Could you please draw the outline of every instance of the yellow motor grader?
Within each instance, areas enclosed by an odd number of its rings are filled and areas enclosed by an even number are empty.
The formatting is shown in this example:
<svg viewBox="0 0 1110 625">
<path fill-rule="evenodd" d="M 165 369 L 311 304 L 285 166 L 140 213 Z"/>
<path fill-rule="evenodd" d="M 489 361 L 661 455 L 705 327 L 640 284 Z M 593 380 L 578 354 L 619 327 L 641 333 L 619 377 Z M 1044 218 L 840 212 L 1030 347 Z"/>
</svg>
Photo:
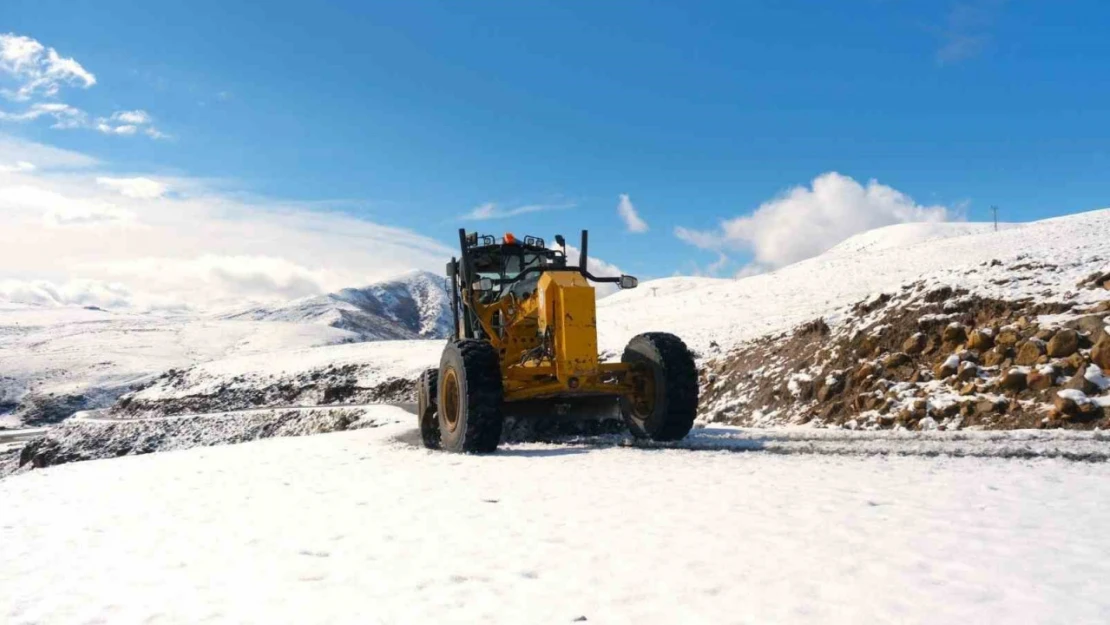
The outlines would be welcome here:
<svg viewBox="0 0 1110 625">
<path fill-rule="evenodd" d="M 694 360 L 687 346 L 676 336 L 655 331 L 631 338 L 619 362 L 599 362 L 594 283 L 614 283 L 623 289 L 637 287 L 636 277 L 628 276 L 598 277 L 588 272 L 588 232 L 582 231 L 578 263 L 568 264 L 564 237 L 555 236 L 557 248 L 548 248 L 542 238 L 527 236 L 522 241 L 507 233 L 501 240 L 459 229 L 461 255 L 447 263 L 447 275 L 454 314 L 454 332 L 445 346 L 438 369 L 428 369 L 418 383 L 418 418 L 424 445 L 456 452 L 483 453 L 493 452 L 501 441 L 506 414 L 526 405 L 534 415 L 537 406 L 573 419 L 575 400 L 609 401 L 618 404 L 621 416 L 634 436 L 659 441 L 679 440 L 692 428 L 698 402 L 698 390 Z"/>
</svg>

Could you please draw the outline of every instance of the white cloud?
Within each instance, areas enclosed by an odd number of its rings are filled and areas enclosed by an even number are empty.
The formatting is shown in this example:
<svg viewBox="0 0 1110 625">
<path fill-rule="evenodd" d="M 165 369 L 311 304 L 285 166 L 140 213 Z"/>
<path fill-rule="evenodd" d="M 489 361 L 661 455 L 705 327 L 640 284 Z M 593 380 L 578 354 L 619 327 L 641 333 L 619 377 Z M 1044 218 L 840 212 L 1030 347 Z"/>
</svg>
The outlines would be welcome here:
<svg viewBox="0 0 1110 625">
<path fill-rule="evenodd" d="M 741 271 L 747 274 L 760 270 L 774 269 L 821 253 L 854 234 L 882 226 L 908 222 L 943 221 L 956 217 L 950 209 L 939 205 L 926 206 L 917 204 L 909 196 L 871 179 L 865 187 L 852 178 L 833 172 L 817 176 L 810 186 L 798 186 L 763 204 L 751 214 L 723 221 L 716 231 L 700 231 L 677 227 L 674 234 L 681 240 L 701 248 L 722 252 L 730 250 L 751 251 L 753 262 Z"/>
<path fill-rule="evenodd" d="M 134 213 L 103 201 L 67 197 L 54 191 L 35 186 L 17 185 L 15 186 L 0 186 L 0 208 L 5 209 L 13 215 L 34 214 L 41 216 L 41 222 L 48 227 L 84 226 L 110 224 L 119 225 L 131 223 L 134 219 Z"/>
<path fill-rule="evenodd" d="M 52 128 L 63 129 L 72 129 L 87 125 L 87 115 L 79 109 L 63 103 L 46 102 L 33 104 L 21 113 L 15 113 L 0 111 L 0 121 L 23 122 L 36 120 L 40 118 L 47 117 L 55 119 Z"/>
<path fill-rule="evenodd" d="M 147 124 L 151 123 L 151 117 L 146 111 L 140 110 L 135 110 L 131 111 L 121 111 L 113 114 L 112 119 L 118 121 L 128 124 L 139 125 Z"/>
<path fill-rule="evenodd" d="M 54 48 L 46 46 L 30 37 L 9 33 L 0 35 L 0 94 L 12 101 L 25 102 L 33 100 L 24 110 L 17 112 L 0 110 L 0 122 L 29 122 L 45 118 L 53 118 L 52 127 L 58 129 L 94 129 L 106 134 L 125 136 L 143 134 L 153 139 L 165 139 L 169 136 L 154 126 L 150 114 L 143 110 L 125 110 L 91 121 L 85 112 L 72 106 L 55 101 L 62 87 L 66 85 L 88 88 L 97 83 L 96 77 L 73 58 L 61 57 Z M 5 83 L 15 85 L 8 88 Z"/>
<path fill-rule="evenodd" d="M 141 199 L 153 199 L 163 196 L 168 191 L 166 184 L 146 177 L 120 178 L 101 176 L 95 178 L 95 182 L 100 186 L 117 191 L 124 196 Z"/>
<path fill-rule="evenodd" d="M 98 118 L 95 128 L 102 133 L 129 136 L 135 135 L 140 132 L 154 139 L 168 138 L 168 136 L 160 131 L 152 125 L 153 121 L 151 116 L 145 111 L 139 110 L 120 111 L 107 118 Z"/>
<path fill-rule="evenodd" d="M 531 213 L 572 208 L 577 205 L 573 203 L 551 204 L 536 204 L 524 205 L 509 209 L 502 209 L 494 202 L 487 202 L 476 207 L 461 218 L 468 220 L 485 220 L 506 218 Z"/>
<path fill-rule="evenodd" d="M 60 56 L 54 48 L 48 47 L 29 37 L 9 33 L 0 35 L 0 73 L 7 74 L 18 84 L 16 90 L 2 89 L 0 93 L 13 100 L 25 101 L 37 94 L 52 98 L 57 95 L 61 86 L 67 84 L 87 88 L 96 84 L 96 77 L 86 70 L 74 59 Z"/>
<path fill-rule="evenodd" d="M 33 163 L 26 161 L 17 161 L 13 164 L 9 165 L 0 164 L 0 173 L 19 172 L 25 172 L 34 171 L 36 168 Z"/>
<path fill-rule="evenodd" d="M 300 204 L 221 193 L 192 178 L 121 177 L 74 154 L 0 136 L 0 163 L 14 162 L 25 154 L 39 166 L 35 170 L 0 171 L 0 280 L 36 285 L 41 293 L 43 280 L 53 285 L 110 284 L 114 293 L 124 293 L 129 306 L 210 309 L 286 299 L 357 286 L 414 268 L 438 272 L 455 250 L 418 233 Z"/>
<path fill-rule="evenodd" d="M 45 306 L 95 306 L 103 308 L 120 308 L 129 306 L 132 300 L 130 291 L 121 284 L 90 280 L 72 280 L 61 283 L 56 283 L 46 280 L 33 280 L 29 281 L 8 279 L 0 279 L 0 300 L 16 303 Z"/>
<path fill-rule="evenodd" d="M 642 233 L 647 232 L 649 228 L 647 223 L 640 217 L 627 194 L 620 194 L 617 210 L 619 215 L 623 220 L 628 231 L 634 233 Z"/>
</svg>

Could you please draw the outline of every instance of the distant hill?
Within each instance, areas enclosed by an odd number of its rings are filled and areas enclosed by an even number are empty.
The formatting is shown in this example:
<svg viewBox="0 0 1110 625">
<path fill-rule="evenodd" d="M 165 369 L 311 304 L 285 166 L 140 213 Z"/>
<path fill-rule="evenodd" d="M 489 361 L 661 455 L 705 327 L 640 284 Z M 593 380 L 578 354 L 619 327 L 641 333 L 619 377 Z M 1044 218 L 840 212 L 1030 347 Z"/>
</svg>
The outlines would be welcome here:
<svg viewBox="0 0 1110 625">
<path fill-rule="evenodd" d="M 444 338 L 449 334 L 451 326 L 450 300 L 443 277 L 424 271 L 411 271 L 399 276 L 357 288 L 348 288 L 335 292 L 276 305 L 254 307 L 247 310 L 221 315 L 221 319 L 320 324 L 355 333 L 363 340 L 397 340 L 427 338 Z"/>
</svg>

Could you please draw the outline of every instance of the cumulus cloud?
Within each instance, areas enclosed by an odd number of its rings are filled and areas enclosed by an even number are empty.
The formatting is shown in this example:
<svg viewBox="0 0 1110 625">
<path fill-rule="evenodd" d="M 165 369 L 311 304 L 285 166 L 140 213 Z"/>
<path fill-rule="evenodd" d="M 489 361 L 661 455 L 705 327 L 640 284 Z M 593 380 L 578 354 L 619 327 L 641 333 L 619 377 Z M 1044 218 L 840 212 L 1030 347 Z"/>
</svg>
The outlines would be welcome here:
<svg viewBox="0 0 1110 625">
<path fill-rule="evenodd" d="M 141 132 L 149 137 L 156 139 L 168 138 L 168 136 L 154 127 L 152 118 L 146 111 L 140 110 L 132 111 L 119 111 L 108 117 L 98 119 L 95 128 L 102 133 L 127 136 L 135 135 Z"/>
<path fill-rule="evenodd" d="M 501 208 L 497 203 L 487 202 L 476 207 L 462 217 L 466 220 L 485 220 L 506 218 L 531 213 L 572 208 L 576 205 L 572 203 L 550 204 L 535 204 L 523 205 L 512 208 Z"/>
<path fill-rule="evenodd" d="M 145 177 L 120 178 L 97 176 L 94 181 L 100 186 L 114 190 L 127 197 L 142 199 L 152 199 L 162 197 L 168 190 L 164 183 Z"/>
<path fill-rule="evenodd" d="M 620 194 L 617 211 L 624 223 L 628 232 L 637 233 L 643 233 L 648 231 L 648 225 L 639 215 L 627 194 Z"/>
<path fill-rule="evenodd" d="M 199 309 L 205 310 L 282 300 L 358 286 L 414 268 L 439 272 L 455 250 L 421 234 L 313 206 L 226 193 L 209 188 L 200 180 L 185 178 L 122 177 L 77 154 L 0 136 L 0 163 L 12 163 L 26 155 L 35 161 L 36 169 L 0 171 L 0 280 L 8 280 L 7 293 L 14 293 L 17 280 L 21 301 L 93 302 L 76 296 L 40 298 L 43 292 L 74 293 L 77 285 L 85 285 L 85 292 L 110 293 L 92 305 Z M 94 291 L 92 285 L 115 285 L 109 290 Z"/>
<path fill-rule="evenodd" d="M 105 134 L 121 136 L 145 135 L 153 139 L 164 139 L 170 137 L 156 127 L 149 113 L 142 110 L 123 110 L 106 117 L 99 117 L 92 121 L 87 113 L 75 107 L 55 100 L 63 86 L 91 87 L 97 83 L 96 77 L 74 59 L 63 57 L 55 50 L 29 37 L 10 34 L 0 34 L 0 95 L 17 102 L 31 102 L 21 111 L 0 111 L 0 121 L 17 123 L 34 121 L 45 118 L 54 120 L 50 127 L 58 129 L 94 129 Z"/>
<path fill-rule="evenodd" d="M 72 58 L 62 57 L 54 48 L 45 46 L 36 40 L 29 37 L 9 33 L 0 35 L 0 73 L 5 74 L 18 85 L 14 90 L 8 88 L 0 89 L 0 93 L 12 100 L 25 101 L 36 95 L 53 97 L 57 95 L 62 85 L 74 85 L 85 89 L 96 84 L 96 77 Z"/>
<path fill-rule="evenodd" d="M 723 221 L 717 230 L 705 231 L 677 227 L 674 232 L 678 238 L 694 246 L 719 252 L 734 251 L 749 251 L 753 256 L 752 263 L 740 271 L 746 274 L 773 269 L 817 255 L 854 234 L 875 228 L 899 223 L 944 221 L 956 217 L 950 209 L 941 205 L 922 206 L 906 195 L 873 179 L 863 186 L 850 177 L 834 172 L 829 172 L 816 177 L 809 186 L 798 186 L 763 204 L 751 214 Z"/>
</svg>

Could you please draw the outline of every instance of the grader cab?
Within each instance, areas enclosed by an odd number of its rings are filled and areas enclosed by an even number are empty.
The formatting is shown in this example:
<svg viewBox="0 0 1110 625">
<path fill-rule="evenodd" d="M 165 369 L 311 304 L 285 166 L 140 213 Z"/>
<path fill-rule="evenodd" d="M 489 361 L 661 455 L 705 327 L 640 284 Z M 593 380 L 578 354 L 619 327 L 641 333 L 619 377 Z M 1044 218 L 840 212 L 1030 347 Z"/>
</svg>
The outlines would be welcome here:
<svg viewBox="0 0 1110 625">
<path fill-rule="evenodd" d="M 624 290 L 638 286 L 633 276 L 598 277 L 588 271 L 588 233 L 583 230 L 578 263 L 568 264 L 564 237 L 555 236 L 557 248 L 548 248 L 543 239 L 528 236 L 522 241 L 507 233 L 501 240 L 459 229 L 461 256 L 448 262 L 447 273 L 454 313 L 454 332 L 443 351 L 439 367 L 422 373 L 418 387 L 418 419 L 425 446 L 459 452 L 486 453 L 494 451 L 500 442 L 506 414 L 560 412 L 556 407 L 574 406 L 576 401 L 614 401 L 633 436 L 661 441 L 683 439 L 692 427 L 698 400 L 695 364 L 686 344 L 672 334 L 654 332 L 638 335 L 627 344 L 620 362 L 600 362 L 598 351 L 595 292 L 590 283 L 614 283 Z"/>
</svg>

